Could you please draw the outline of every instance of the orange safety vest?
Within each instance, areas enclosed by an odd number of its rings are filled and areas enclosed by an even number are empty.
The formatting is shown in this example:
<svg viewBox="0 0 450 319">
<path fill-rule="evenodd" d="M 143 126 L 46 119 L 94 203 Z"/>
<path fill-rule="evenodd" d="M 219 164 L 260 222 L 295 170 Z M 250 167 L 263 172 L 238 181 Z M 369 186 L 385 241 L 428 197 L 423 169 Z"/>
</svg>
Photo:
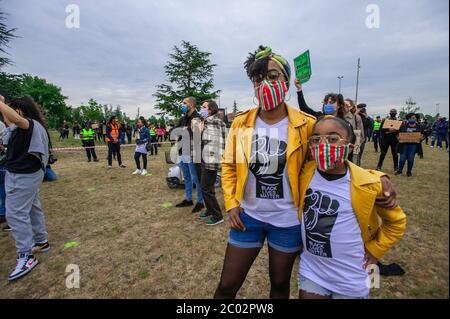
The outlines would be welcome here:
<svg viewBox="0 0 450 319">
<path fill-rule="evenodd" d="M 111 124 L 110 129 L 111 129 L 110 134 L 113 138 L 114 139 L 118 140 L 119 138 L 119 126 L 115 126 L 114 124 Z M 114 141 L 107 137 L 106 136 L 106 141 L 108 142 L 112 142 Z"/>
</svg>

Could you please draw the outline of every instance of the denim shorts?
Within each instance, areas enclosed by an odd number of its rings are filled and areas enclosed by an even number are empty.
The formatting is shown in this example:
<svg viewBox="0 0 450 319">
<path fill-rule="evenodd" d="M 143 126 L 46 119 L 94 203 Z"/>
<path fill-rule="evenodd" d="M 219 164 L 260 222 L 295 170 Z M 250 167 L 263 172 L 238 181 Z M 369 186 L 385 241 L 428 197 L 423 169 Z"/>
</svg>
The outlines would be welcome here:
<svg viewBox="0 0 450 319">
<path fill-rule="evenodd" d="M 283 228 L 274 226 L 270 224 L 262 222 L 251 217 L 244 212 L 241 212 L 240 218 L 246 229 L 244 232 L 234 229 L 230 229 L 229 244 L 230 244 L 239 248 L 261 248 L 264 244 L 266 238 L 267 236 L 268 245 L 275 250 L 285 253 L 295 253 L 300 251 L 302 246 L 301 225 L 297 225 L 292 227 Z"/>
<path fill-rule="evenodd" d="M 353 297 L 340 294 L 331 291 L 323 287 L 311 280 L 299 274 L 298 277 L 298 289 L 310 293 L 321 296 L 328 297 L 331 299 L 368 299 L 369 297 L 370 296 Z"/>
</svg>

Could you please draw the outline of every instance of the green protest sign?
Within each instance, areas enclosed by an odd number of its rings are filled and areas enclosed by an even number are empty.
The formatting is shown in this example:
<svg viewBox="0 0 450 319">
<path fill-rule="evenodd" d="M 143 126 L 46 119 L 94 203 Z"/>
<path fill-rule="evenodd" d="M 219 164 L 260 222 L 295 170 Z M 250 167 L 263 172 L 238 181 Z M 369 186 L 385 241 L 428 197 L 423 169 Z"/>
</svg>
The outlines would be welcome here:
<svg viewBox="0 0 450 319">
<path fill-rule="evenodd" d="M 310 54 L 308 49 L 307 51 L 303 53 L 296 58 L 295 57 L 294 61 L 296 76 L 301 84 L 306 83 L 310 79 L 312 74 L 311 69 Z"/>
</svg>

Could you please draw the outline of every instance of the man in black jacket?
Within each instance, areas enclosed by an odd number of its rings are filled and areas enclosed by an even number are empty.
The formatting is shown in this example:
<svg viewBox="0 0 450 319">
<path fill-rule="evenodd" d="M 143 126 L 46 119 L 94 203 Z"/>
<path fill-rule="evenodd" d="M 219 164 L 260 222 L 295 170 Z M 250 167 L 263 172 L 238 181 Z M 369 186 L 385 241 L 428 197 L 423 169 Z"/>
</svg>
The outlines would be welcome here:
<svg viewBox="0 0 450 319">
<path fill-rule="evenodd" d="M 193 97 L 186 97 L 183 101 L 181 109 L 184 115 L 180 120 L 176 128 L 186 130 L 189 134 L 190 139 L 188 144 L 187 141 L 182 141 L 182 135 L 177 142 L 183 143 L 183 147 L 179 150 L 180 160 L 179 166 L 184 175 L 185 189 L 185 199 L 180 203 L 175 206 L 178 207 L 184 207 L 193 206 L 192 194 L 193 192 L 193 184 L 195 184 L 197 195 L 197 203 L 191 212 L 195 213 L 200 212 L 204 207 L 200 182 L 201 166 L 200 168 L 201 162 L 197 163 L 194 160 L 193 150 L 195 146 L 194 143 L 194 135 L 192 129 L 193 124 L 200 120 L 200 116 L 196 110 L 196 99 Z M 188 150 L 184 149 L 189 146 Z"/>
<path fill-rule="evenodd" d="M 385 157 L 390 146 L 394 164 L 394 171 L 396 172 L 398 169 L 398 155 L 397 151 L 398 145 L 398 139 L 399 131 L 391 128 L 387 129 L 383 128 L 385 121 L 383 119 L 381 126 L 381 153 L 377 167 L 377 170 L 381 170 Z M 397 109 L 391 109 L 390 112 L 389 120 L 397 120 Z"/>
</svg>

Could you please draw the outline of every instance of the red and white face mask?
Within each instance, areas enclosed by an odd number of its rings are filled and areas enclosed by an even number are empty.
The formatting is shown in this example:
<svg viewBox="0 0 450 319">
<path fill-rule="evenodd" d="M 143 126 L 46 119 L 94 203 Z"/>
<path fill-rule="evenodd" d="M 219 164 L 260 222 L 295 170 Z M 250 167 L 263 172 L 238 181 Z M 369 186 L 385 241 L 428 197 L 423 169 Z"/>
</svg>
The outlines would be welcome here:
<svg viewBox="0 0 450 319">
<path fill-rule="evenodd" d="M 321 144 L 311 146 L 311 152 L 313 157 L 316 162 L 318 170 L 325 172 L 338 166 L 343 164 L 347 161 L 350 154 L 350 150 L 351 144 L 346 144 L 338 146 L 334 145 L 321 143 Z"/>
<path fill-rule="evenodd" d="M 267 80 L 263 80 L 256 89 L 256 96 L 259 102 L 259 106 L 266 111 L 270 111 L 274 109 L 280 105 L 284 102 L 286 96 L 287 88 L 286 82 L 282 81 L 275 81 L 271 82 Z"/>
</svg>

